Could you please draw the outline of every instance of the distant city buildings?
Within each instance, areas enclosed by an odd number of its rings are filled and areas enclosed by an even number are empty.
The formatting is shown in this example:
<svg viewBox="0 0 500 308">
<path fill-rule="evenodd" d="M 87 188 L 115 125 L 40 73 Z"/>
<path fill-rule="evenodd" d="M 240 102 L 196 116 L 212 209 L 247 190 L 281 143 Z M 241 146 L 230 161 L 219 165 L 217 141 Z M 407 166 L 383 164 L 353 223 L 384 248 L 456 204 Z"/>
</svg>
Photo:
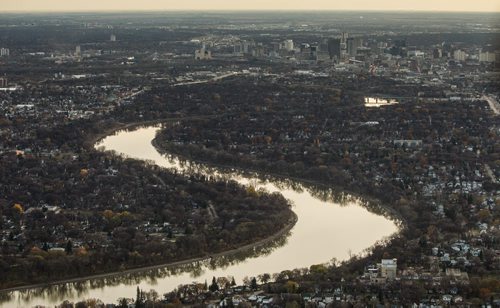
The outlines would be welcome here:
<svg viewBox="0 0 500 308">
<path fill-rule="evenodd" d="M 204 44 L 202 48 L 195 51 L 195 60 L 208 60 L 212 59 L 212 56 L 211 51 L 207 50 Z"/>
<path fill-rule="evenodd" d="M 390 49 L 389 48 L 389 53 L 394 56 L 396 56 L 405 57 L 407 54 L 407 44 L 406 40 L 401 39 L 399 40 L 394 40 L 394 41 Z"/>
<path fill-rule="evenodd" d="M 237 42 L 233 47 L 233 52 L 238 55 L 245 54 L 249 54 L 251 49 L 251 43 L 247 41 L 244 40 L 244 41 Z"/>
<path fill-rule="evenodd" d="M 453 57 L 456 61 L 463 62 L 467 59 L 467 53 L 464 51 L 460 49 L 456 50 L 455 50 L 453 54 Z"/>
<path fill-rule="evenodd" d="M 241 44 L 242 48 L 242 52 L 244 53 L 248 53 L 250 52 L 250 48 L 251 46 L 250 42 L 246 41 L 243 41 Z"/>
<path fill-rule="evenodd" d="M 423 57 L 425 56 L 425 52 L 424 52 L 420 50 L 416 50 L 418 49 L 414 48 L 410 50 L 408 50 L 408 57 Z"/>
<path fill-rule="evenodd" d="M 260 58 L 264 57 L 266 55 L 266 51 L 265 47 L 261 44 L 257 44 L 259 45 L 254 46 L 251 53 L 252 55 L 252 56 Z"/>
<path fill-rule="evenodd" d="M 6 88 L 8 85 L 8 79 L 5 77 L 0 77 L 0 88 Z"/>
<path fill-rule="evenodd" d="M 349 36 L 348 33 L 344 32 L 342 32 L 340 37 L 341 49 L 341 56 L 343 56 L 347 54 L 347 40 Z"/>
<path fill-rule="evenodd" d="M 5 57 L 10 56 L 10 50 L 7 48 L 0 48 L 0 55 L 1 57 Z"/>
<path fill-rule="evenodd" d="M 446 68 L 452 68 L 457 65 L 491 65 L 500 61 L 500 54 L 496 47 L 491 45 L 479 46 L 469 46 L 456 42 L 442 42 L 429 45 L 403 38 L 376 38 L 353 35 L 346 32 L 339 32 L 334 35 L 308 41 L 287 38 L 256 41 L 252 38 L 223 35 L 209 36 L 191 41 L 199 44 L 203 43 L 204 47 L 196 50 L 194 55 L 196 60 L 206 60 L 214 58 L 227 59 L 234 57 L 266 59 L 277 62 L 291 62 L 303 65 L 334 65 L 333 70 L 357 72 L 366 71 L 374 76 L 397 74 L 401 76 L 412 73 L 423 74 L 431 76 L 433 72 L 438 73 L 441 79 L 446 76 Z M 440 79 L 431 78 L 433 84 Z M 193 55 L 184 55 L 188 57 Z"/>
<path fill-rule="evenodd" d="M 328 39 L 327 46 L 328 51 L 330 59 L 332 60 L 337 59 L 337 62 L 341 57 L 341 39 L 330 38 L 332 39 Z"/>
<path fill-rule="evenodd" d="M 434 48 L 436 49 L 433 49 L 433 57 L 434 59 L 438 59 L 443 57 L 443 53 L 442 49 L 438 48 Z"/>
<path fill-rule="evenodd" d="M 288 39 L 290 40 L 285 40 L 283 43 L 283 48 L 287 51 L 293 51 L 294 49 L 294 44 L 293 40 L 292 40 Z"/>
<path fill-rule="evenodd" d="M 242 48 L 241 44 L 235 44 L 233 47 L 233 53 L 236 55 L 242 54 Z"/>
<path fill-rule="evenodd" d="M 111 33 L 110 40 L 112 42 L 116 42 L 116 35 L 112 34 Z"/>
<path fill-rule="evenodd" d="M 81 55 L 81 46 L 79 45 L 77 45 L 75 49 L 75 56 L 80 57 Z"/>
<path fill-rule="evenodd" d="M 360 38 L 356 38 L 350 37 L 351 38 L 347 38 L 346 45 L 347 43 L 347 53 L 350 57 L 354 57 L 357 55 L 357 51 L 360 46 L 361 48 L 362 43 Z"/>
<path fill-rule="evenodd" d="M 483 62 L 492 63 L 496 61 L 496 56 L 495 52 L 489 51 L 481 51 L 479 54 L 479 62 Z"/>
</svg>

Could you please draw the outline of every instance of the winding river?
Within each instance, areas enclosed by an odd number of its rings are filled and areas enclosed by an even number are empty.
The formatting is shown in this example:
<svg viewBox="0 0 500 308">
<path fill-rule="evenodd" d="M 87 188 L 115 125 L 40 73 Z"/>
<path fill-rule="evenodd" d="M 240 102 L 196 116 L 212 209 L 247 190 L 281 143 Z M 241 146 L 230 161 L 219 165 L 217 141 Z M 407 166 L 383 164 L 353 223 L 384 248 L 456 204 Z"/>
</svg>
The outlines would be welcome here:
<svg viewBox="0 0 500 308">
<path fill-rule="evenodd" d="M 299 220 L 289 232 L 263 246 L 230 255 L 201 260 L 188 264 L 139 271 L 127 274 L 94 278 L 84 281 L 65 283 L 42 288 L 34 288 L 3 294 L 0 298 L 0 307 L 30 307 L 36 305 L 54 306 L 66 299 L 74 302 L 90 298 L 98 298 L 107 303 L 117 303 L 117 299 L 121 297 L 134 298 L 137 286 L 144 290 L 154 289 L 163 294 L 184 283 L 211 281 L 212 277 L 233 276 L 238 284 L 245 277 L 252 277 L 264 273 L 276 273 L 286 270 L 308 267 L 314 264 L 326 263 L 334 258 L 340 261 L 348 259 L 351 255 L 360 253 L 378 241 L 399 231 L 396 223 L 383 217 L 372 213 L 360 205 L 360 201 L 353 197 L 344 194 L 340 197 L 331 191 L 318 188 L 305 187 L 299 183 L 260 179 L 255 175 L 242 175 L 235 171 L 229 172 L 179 160 L 174 156 L 161 155 L 151 143 L 159 127 L 154 125 L 126 131 L 120 131 L 105 138 L 97 144 L 96 148 L 108 150 L 133 158 L 156 163 L 159 166 L 176 169 L 182 172 L 200 172 L 235 180 L 244 185 L 252 184 L 257 188 L 263 188 L 270 192 L 279 192 L 294 204 L 293 209 Z"/>
</svg>

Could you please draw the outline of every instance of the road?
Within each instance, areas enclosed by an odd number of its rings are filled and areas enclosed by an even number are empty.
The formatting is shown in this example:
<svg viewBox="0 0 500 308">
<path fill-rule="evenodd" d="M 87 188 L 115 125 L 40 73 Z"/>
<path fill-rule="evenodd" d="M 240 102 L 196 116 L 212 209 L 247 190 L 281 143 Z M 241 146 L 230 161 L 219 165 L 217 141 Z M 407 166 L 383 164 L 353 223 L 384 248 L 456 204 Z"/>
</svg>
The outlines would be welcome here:
<svg viewBox="0 0 500 308">
<path fill-rule="evenodd" d="M 495 182 L 496 184 L 497 180 L 493 172 L 488 164 L 485 164 L 484 167 L 487 175 L 491 180 L 494 184 Z"/>
<path fill-rule="evenodd" d="M 145 92 L 145 89 L 142 89 L 135 92 L 130 93 L 132 94 L 126 95 L 126 96 L 119 99 L 119 102 L 123 102 L 123 101 L 131 99 Z"/>
<path fill-rule="evenodd" d="M 215 77 L 207 80 L 195 81 L 187 82 L 183 82 L 175 84 L 173 85 L 176 86 L 191 85 L 208 83 L 211 82 L 216 81 L 229 77 L 234 76 L 240 74 L 237 72 L 230 72 L 232 73 L 227 73 L 220 76 Z"/>
<path fill-rule="evenodd" d="M 210 217 L 211 221 L 214 221 L 218 219 L 219 218 L 212 203 L 210 202 L 209 202 L 207 207 L 207 211 Z"/>
<path fill-rule="evenodd" d="M 482 99 L 487 101 L 490 107 L 493 111 L 495 115 L 496 115 L 500 114 L 500 105 L 496 99 L 490 96 L 484 95 L 483 94 Z"/>
</svg>

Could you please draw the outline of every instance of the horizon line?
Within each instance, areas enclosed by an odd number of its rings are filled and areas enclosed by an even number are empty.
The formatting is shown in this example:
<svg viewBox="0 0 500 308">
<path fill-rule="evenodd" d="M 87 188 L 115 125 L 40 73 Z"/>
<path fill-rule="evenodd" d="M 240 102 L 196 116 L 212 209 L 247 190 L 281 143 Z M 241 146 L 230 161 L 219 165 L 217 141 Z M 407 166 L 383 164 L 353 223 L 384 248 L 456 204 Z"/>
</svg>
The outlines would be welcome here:
<svg viewBox="0 0 500 308">
<path fill-rule="evenodd" d="M 34 14 L 38 14 L 42 13 L 47 14 L 70 13 L 125 13 L 123 12 L 132 13 L 151 13 L 158 12 L 156 13 L 175 12 L 208 12 L 212 13 L 219 12 L 280 12 L 357 12 L 369 13 L 378 12 L 403 13 L 471 13 L 469 14 L 478 13 L 500 14 L 500 10 L 496 11 L 486 11 L 444 10 L 433 10 L 417 9 L 413 10 L 403 9 L 326 9 L 120 9 L 84 10 L 63 10 L 59 11 L 49 10 L 0 10 L 0 14 L 17 14 L 21 13 Z"/>
</svg>

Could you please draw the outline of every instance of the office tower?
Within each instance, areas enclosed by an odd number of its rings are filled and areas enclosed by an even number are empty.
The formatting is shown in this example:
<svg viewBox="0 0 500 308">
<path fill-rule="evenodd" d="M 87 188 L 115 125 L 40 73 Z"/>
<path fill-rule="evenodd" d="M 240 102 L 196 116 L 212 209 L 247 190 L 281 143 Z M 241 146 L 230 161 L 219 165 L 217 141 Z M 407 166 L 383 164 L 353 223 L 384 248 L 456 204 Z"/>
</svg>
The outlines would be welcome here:
<svg viewBox="0 0 500 308">
<path fill-rule="evenodd" d="M 284 49 L 288 51 L 293 51 L 294 49 L 294 44 L 293 40 L 285 40 L 283 43 Z"/>
<path fill-rule="evenodd" d="M 327 43 L 327 47 L 330 59 L 340 59 L 341 55 L 341 39 L 338 39 L 330 38 Z"/>
<path fill-rule="evenodd" d="M 242 47 L 242 52 L 246 54 L 250 53 L 250 46 L 251 46 L 249 42 L 247 41 L 242 41 L 241 45 Z"/>
<path fill-rule="evenodd" d="M 479 55 L 479 62 L 483 62 L 492 63 L 496 61 L 497 60 L 494 47 L 490 45 L 487 45 L 480 50 Z"/>
<path fill-rule="evenodd" d="M 391 47 L 389 51 L 391 55 L 405 57 L 407 56 L 407 44 L 406 40 L 395 40 L 392 47 Z"/>
<path fill-rule="evenodd" d="M 442 56 L 442 49 L 438 48 L 435 48 L 433 51 L 433 58 L 436 59 L 441 58 Z"/>
<path fill-rule="evenodd" d="M 459 49 L 454 51 L 453 56 L 456 61 L 464 62 L 467 58 L 467 53 L 464 51 Z"/>
<path fill-rule="evenodd" d="M 242 52 L 242 44 L 240 43 L 236 43 L 233 47 L 233 53 L 236 54 L 241 54 Z"/>
<path fill-rule="evenodd" d="M 341 44 L 346 44 L 347 42 L 347 40 L 349 36 L 347 32 L 342 32 L 341 37 Z"/>
<path fill-rule="evenodd" d="M 348 38 L 347 41 L 347 54 L 351 57 L 355 57 L 357 53 L 358 48 L 361 47 L 361 39 L 359 38 Z"/>
<path fill-rule="evenodd" d="M 272 42 L 274 43 L 271 43 L 272 50 L 275 52 L 279 52 L 278 51 L 283 48 L 280 47 L 283 45 L 277 42 Z"/>
<path fill-rule="evenodd" d="M 496 61 L 496 56 L 494 52 L 486 51 L 481 51 L 479 55 L 479 62 L 485 62 L 492 63 Z"/>
</svg>

